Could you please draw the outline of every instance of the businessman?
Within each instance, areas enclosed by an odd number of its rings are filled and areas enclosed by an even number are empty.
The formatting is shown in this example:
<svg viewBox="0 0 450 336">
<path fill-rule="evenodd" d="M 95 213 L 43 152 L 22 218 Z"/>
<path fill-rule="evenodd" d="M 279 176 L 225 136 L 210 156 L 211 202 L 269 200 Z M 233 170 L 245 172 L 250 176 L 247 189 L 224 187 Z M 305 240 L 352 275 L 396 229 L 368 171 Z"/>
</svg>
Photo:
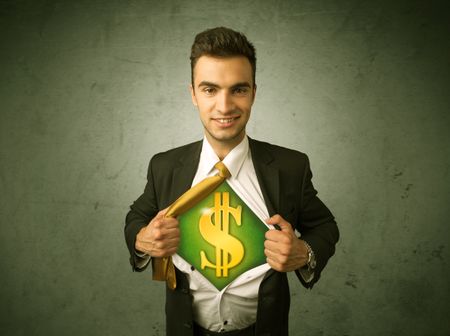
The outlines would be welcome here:
<svg viewBox="0 0 450 336">
<path fill-rule="evenodd" d="M 166 286 L 166 335 L 288 335 L 288 321 L 290 297 L 286 273 L 294 271 L 304 287 L 313 288 L 328 260 L 334 253 L 339 234 L 333 215 L 318 197 L 311 181 L 312 177 L 308 157 L 300 152 L 252 139 L 246 134 L 246 127 L 256 95 L 256 59 L 254 47 L 243 34 L 224 27 L 219 27 L 199 33 L 195 38 L 191 51 L 191 78 L 190 91 L 193 105 L 198 109 L 204 132 L 203 140 L 154 155 L 150 161 L 145 191 L 131 206 L 126 218 L 125 235 L 133 271 L 143 271 L 152 261 L 170 257 L 175 267 L 176 289 Z M 229 184 L 239 190 L 244 201 L 252 204 L 274 229 L 266 231 L 264 245 L 267 266 L 252 269 L 220 291 L 213 286 L 191 265 L 176 253 L 180 242 L 179 219 L 165 216 L 168 207 L 187 190 L 206 178 L 218 174 L 215 164 L 220 161 L 227 167 Z"/>
</svg>

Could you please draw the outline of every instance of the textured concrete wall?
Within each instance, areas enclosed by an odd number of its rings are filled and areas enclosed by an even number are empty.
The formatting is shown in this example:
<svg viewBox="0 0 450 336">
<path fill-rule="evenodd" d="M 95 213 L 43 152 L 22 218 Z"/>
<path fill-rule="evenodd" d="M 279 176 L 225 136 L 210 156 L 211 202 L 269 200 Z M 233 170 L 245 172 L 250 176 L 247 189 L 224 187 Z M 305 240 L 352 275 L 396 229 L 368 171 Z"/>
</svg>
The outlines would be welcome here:
<svg viewBox="0 0 450 336">
<path fill-rule="evenodd" d="M 450 64 L 448 1 L 168 1 L 0 1 L 0 137 L 1 141 L 0 210 L 0 335 L 164 335 L 163 284 L 150 281 L 150 273 L 131 273 L 122 231 L 124 216 L 129 205 L 143 189 L 148 161 L 154 153 L 201 138 L 201 130 L 196 111 L 189 100 L 189 48 L 196 32 L 223 24 L 245 32 L 258 48 L 258 94 L 248 132 L 253 137 L 305 151 L 310 156 L 318 193 L 335 213 L 342 234 L 337 253 L 313 291 L 306 291 L 291 277 L 292 303 L 290 328 L 293 335 L 449 335 L 450 287 L 449 270 Z"/>
</svg>

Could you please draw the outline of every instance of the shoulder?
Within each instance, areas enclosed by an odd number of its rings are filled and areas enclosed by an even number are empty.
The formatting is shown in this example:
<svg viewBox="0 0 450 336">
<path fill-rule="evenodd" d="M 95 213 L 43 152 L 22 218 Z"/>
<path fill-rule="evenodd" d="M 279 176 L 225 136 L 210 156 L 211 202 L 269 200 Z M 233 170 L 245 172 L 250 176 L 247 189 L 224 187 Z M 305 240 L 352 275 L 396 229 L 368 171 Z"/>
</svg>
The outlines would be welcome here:
<svg viewBox="0 0 450 336">
<path fill-rule="evenodd" d="M 249 142 L 252 153 L 252 157 L 255 159 L 259 159 L 258 155 L 259 156 L 268 156 L 275 160 L 282 161 L 288 161 L 292 163 L 299 163 L 304 164 L 308 162 L 308 158 L 306 154 L 300 151 L 261 141 L 249 138 Z"/>
<path fill-rule="evenodd" d="M 306 154 L 297 150 L 292 149 L 256 140 L 249 139 L 249 144 L 251 152 L 252 161 L 256 170 L 260 170 L 265 166 L 270 166 L 274 168 L 279 172 L 281 177 L 284 177 L 290 180 L 294 177 L 298 177 L 299 179 L 303 179 L 307 171 L 309 171 L 309 160 Z"/>
<path fill-rule="evenodd" d="M 199 157 L 201 151 L 202 145 L 202 140 L 195 142 L 178 147 L 162 152 L 155 154 L 151 159 L 151 164 L 159 166 L 171 166 L 179 162 L 182 162 L 186 160 L 191 160 Z"/>
<path fill-rule="evenodd" d="M 160 152 L 154 155 L 153 158 L 159 160 L 166 160 L 175 159 L 179 158 L 187 153 L 189 153 L 194 152 L 199 149 L 201 150 L 202 142 L 202 140 L 191 143 L 162 152 Z"/>
</svg>

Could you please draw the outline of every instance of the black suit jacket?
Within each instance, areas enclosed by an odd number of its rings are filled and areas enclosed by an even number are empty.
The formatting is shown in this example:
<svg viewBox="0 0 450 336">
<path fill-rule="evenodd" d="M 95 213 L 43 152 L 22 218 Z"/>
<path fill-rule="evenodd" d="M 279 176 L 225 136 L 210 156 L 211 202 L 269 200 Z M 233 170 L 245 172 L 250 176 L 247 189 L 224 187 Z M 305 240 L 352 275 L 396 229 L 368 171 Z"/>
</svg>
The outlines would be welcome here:
<svg viewBox="0 0 450 336">
<path fill-rule="evenodd" d="M 317 196 L 311 180 L 312 176 L 307 156 L 300 152 L 258 141 L 249 138 L 249 145 L 256 174 L 270 215 L 279 214 L 301 233 L 303 239 L 309 243 L 315 253 L 317 264 L 313 281 L 306 284 L 297 272 L 299 279 L 305 287 L 311 288 L 318 279 L 328 260 L 334 253 L 339 234 L 333 215 Z M 136 236 L 140 229 L 148 224 L 159 211 L 167 207 L 183 193 L 190 188 L 198 166 L 202 145 L 200 141 L 155 155 L 150 161 L 147 178 L 148 181 L 143 194 L 134 202 L 126 218 L 125 235 L 130 254 L 130 261 L 134 271 L 143 271 L 136 266 L 138 260 L 134 248 Z M 271 270 L 266 274 L 259 291 L 257 319 L 257 335 L 288 335 L 288 317 L 290 298 L 286 274 Z M 192 308 L 188 282 L 185 276 L 177 270 L 177 290 L 166 290 L 166 322 L 167 335 L 192 335 Z"/>
</svg>

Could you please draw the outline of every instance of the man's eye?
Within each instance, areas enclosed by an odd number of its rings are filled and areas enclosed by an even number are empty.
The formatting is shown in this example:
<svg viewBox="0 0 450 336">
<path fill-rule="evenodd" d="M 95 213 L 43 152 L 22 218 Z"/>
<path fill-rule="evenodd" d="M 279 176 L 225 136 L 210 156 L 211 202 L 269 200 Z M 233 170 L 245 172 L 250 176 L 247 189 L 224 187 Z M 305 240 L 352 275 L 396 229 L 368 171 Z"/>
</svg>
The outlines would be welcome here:
<svg viewBox="0 0 450 336">
<path fill-rule="evenodd" d="M 211 95 L 215 93 L 215 88 L 209 87 L 205 87 L 203 90 L 203 92 L 207 94 L 207 95 Z"/>
<path fill-rule="evenodd" d="M 244 87 L 238 87 L 233 90 L 233 91 L 234 94 L 239 95 L 246 95 L 248 92 L 248 88 Z"/>
</svg>

